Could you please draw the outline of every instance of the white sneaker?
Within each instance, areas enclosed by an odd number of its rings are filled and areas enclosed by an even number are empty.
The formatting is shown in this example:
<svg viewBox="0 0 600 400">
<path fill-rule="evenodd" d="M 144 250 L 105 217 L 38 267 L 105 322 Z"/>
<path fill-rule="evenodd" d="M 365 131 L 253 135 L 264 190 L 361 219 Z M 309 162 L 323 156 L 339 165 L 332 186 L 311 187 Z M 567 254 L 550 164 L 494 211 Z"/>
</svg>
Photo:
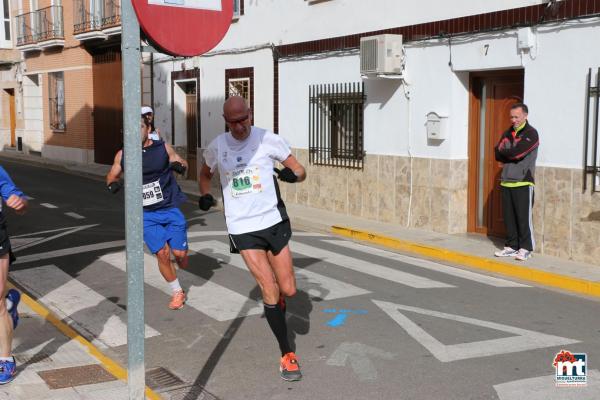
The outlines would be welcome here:
<svg viewBox="0 0 600 400">
<path fill-rule="evenodd" d="M 520 261 L 524 261 L 532 257 L 532 252 L 521 248 L 517 253 L 515 257 L 515 259 Z"/>
<path fill-rule="evenodd" d="M 510 247 L 504 247 L 504 249 L 499 251 L 497 251 L 493 254 L 497 257 L 513 257 L 517 256 L 518 252 L 518 251 Z"/>
</svg>

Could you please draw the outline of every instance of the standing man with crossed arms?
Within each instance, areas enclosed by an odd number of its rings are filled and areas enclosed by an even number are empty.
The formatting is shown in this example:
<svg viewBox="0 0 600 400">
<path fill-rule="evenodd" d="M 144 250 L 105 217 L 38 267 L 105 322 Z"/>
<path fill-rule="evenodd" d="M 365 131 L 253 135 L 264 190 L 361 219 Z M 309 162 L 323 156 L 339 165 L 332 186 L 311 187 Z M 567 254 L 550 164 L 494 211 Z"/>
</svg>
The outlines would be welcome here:
<svg viewBox="0 0 600 400">
<path fill-rule="evenodd" d="M 224 202 L 224 209 L 232 253 L 241 253 L 246 265 L 261 289 L 266 319 L 278 342 L 281 351 L 280 370 L 282 380 L 295 381 L 302 378 L 297 358 L 290 345 L 287 335 L 286 308 L 285 297 L 292 297 L 297 291 L 291 253 L 288 245 L 291 235 L 290 224 L 274 173 L 275 161 L 282 163 L 285 168 L 280 171 L 275 168 L 280 180 L 291 183 L 303 181 L 306 177 L 305 169 L 291 153 L 289 145 L 278 135 L 252 125 L 251 111 L 242 97 L 234 96 L 225 101 L 223 115 L 230 132 L 223 133 L 211 142 L 204 154 L 205 161 L 200 172 L 199 181 L 200 194 L 199 207 L 206 211 L 216 203 L 209 191 L 214 171 L 219 171 Z"/>
<path fill-rule="evenodd" d="M 504 249 L 495 252 L 496 257 L 513 257 L 517 260 L 524 261 L 530 258 L 535 246 L 532 209 L 534 201 L 535 168 L 539 144 L 539 136 L 537 130 L 528 123 L 528 106 L 522 103 L 516 103 L 511 107 L 510 114 L 511 127 L 504 132 L 495 148 L 495 159 L 503 164 L 501 179 L 503 214 L 507 235 Z"/>
</svg>

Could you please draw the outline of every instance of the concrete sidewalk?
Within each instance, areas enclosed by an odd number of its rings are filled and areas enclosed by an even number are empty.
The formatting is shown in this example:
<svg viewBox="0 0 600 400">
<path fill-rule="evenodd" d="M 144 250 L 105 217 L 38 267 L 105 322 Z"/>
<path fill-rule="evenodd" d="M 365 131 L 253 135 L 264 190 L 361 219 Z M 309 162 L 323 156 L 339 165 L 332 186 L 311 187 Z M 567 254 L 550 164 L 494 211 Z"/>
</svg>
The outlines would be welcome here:
<svg viewBox="0 0 600 400">
<path fill-rule="evenodd" d="M 495 241 L 485 236 L 465 234 L 445 234 L 411 228 L 402 227 L 395 224 L 379 222 L 295 204 L 287 204 L 288 212 L 292 219 L 295 227 L 336 234 L 377 245 L 465 267 L 485 270 L 497 274 L 521 279 L 592 297 L 600 297 L 600 266 L 576 262 L 560 258 L 537 254 L 525 262 L 521 262 L 508 258 L 499 259 L 493 256 L 494 252 L 502 247 L 501 241 Z M 0 152 L 0 159 L 28 163 L 35 163 L 46 167 L 103 180 L 110 167 L 105 165 L 93 164 L 80 164 L 47 159 L 13 152 Z M 192 201 L 196 201 L 198 194 L 198 187 L 196 181 L 186 180 L 178 180 L 179 185 Z"/>
<path fill-rule="evenodd" d="M 14 334 L 13 347 L 13 354 L 17 362 L 17 374 L 12 382 L 0 387 L 0 400 L 125 400 L 129 399 L 127 382 L 125 381 L 126 371 L 120 366 L 105 356 L 90 343 L 53 315 L 41 305 L 24 293 L 19 306 L 20 321 Z M 146 388 L 146 399 L 159 399 L 162 397 Z"/>
</svg>

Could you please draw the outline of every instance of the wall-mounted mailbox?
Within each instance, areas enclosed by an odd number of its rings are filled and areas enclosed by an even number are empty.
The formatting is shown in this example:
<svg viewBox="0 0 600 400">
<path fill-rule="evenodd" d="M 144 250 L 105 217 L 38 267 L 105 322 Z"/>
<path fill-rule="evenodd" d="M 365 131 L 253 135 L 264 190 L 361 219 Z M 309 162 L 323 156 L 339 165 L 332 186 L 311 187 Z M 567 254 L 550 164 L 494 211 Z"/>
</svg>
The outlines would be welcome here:
<svg viewBox="0 0 600 400">
<path fill-rule="evenodd" d="M 447 135 L 447 123 L 448 117 L 440 115 L 435 112 L 431 112 L 427 114 L 426 130 L 427 132 L 427 139 L 442 140 L 446 139 Z"/>
</svg>

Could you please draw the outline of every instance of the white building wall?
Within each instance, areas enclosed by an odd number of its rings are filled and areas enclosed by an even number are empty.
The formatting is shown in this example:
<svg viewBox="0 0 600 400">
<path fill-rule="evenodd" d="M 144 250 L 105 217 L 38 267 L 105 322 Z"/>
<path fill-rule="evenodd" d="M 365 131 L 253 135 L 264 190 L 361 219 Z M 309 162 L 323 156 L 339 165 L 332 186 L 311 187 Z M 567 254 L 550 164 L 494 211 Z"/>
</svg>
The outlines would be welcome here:
<svg viewBox="0 0 600 400">
<path fill-rule="evenodd" d="M 396 155 L 443 159 L 468 159 L 469 73 L 475 71 L 523 68 L 525 72 L 525 101 L 530 107 L 530 122 L 539 130 L 541 138 L 538 165 L 577 168 L 583 165 L 583 123 L 585 115 L 585 80 L 588 67 L 600 67 L 600 53 L 591 49 L 588 43 L 596 43 L 600 37 L 600 22 L 597 18 L 536 27 L 536 48 L 524 53 L 517 50 L 517 30 L 455 37 L 449 47 L 448 38 L 406 43 L 407 67 L 407 86 L 392 80 L 366 81 L 365 134 L 365 151 L 369 154 Z M 388 12 L 399 7 L 396 2 L 380 0 L 367 2 L 350 0 L 337 0 L 310 5 L 306 2 L 292 2 L 284 7 L 278 2 L 246 3 L 246 13 L 235 23 L 218 49 L 235 49 L 269 42 L 290 43 L 459 16 L 541 3 L 537 1 L 504 1 L 502 6 L 463 1 L 448 3 L 429 0 L 419 1 L 419 7 L 402 6 L 403 12 Z M 242 52 L 230 50 L 223 54 L 155 64 L 155 102 L 158 125 L 162 132 L 171 132 L 170 70 L 181 70 L 181 63 L 185 61 L 187 68 L 199 65 L 201 72 L 200 96 L 201 106 L 201 147 L 205 147 L 224 127 L 221 107 L 224 100 L 225 69 L 254 67 L 254 121 L 256 125 L 273 128 L 273 65 L 271 48 Z M 302 58 L 283 58 L 279 65 L 279 131 L 294 147 L 308 148 L 308 88 L 310 84 L 360 82 L 358 51 L 350 51 L 340 55 L 327 54 Z M 448 139 L 435 143 L 427 140 L 425 128 L 426 114 L 431 111 L 448 116 Z M 290 15 L 294 15 L 293 24 L 283 23 Z M 335 24 L 323 21 L 336 15 Z M 278 20 L 278 24 L 265 24 L 267 20 Z M 378 9 L 377 4 L 388 7 Z M 422 13 L 427 8 L 432 13 Z"/>
<path fill-rule="evenodd" d="M 568 26 L 545 27 L 539 28 L 538 44 L 539 48 L 535 60 L 529 59 L 525 60 L 525 100 L 530 107 L 530 122 L 539 130 L 541 141 L 538 164 L 548 166 L 576 168 L 582 168 L 584 125 L 585 113 L 586 75 L 590 67 L 594 70 L 593 85 L 595 85 L 595 72 L 600 65 L 600 53 L 588 44 L 600 42 L 600 20 L 589 21 Z"/>
<path fill-rule="evenodd" d="M 183 111 L 184 96 L 178 99 L 171 100 L 171 72 L 180 70 L 183 61 L 188 69 L 199 65 L 200 71 L 200 79 L 199 98 L 201 102 L 200 111 L 201 142 L 198 146 L 205 148 L 216 136 L 224 131 L 225 125 L 222 115 L 222 107 L 225 100 L 225 69 L 254 67 L 254 101 L 253 118 L 256 125 L 269 129 L 273 129 L 274 115 L 273 104 L 274 100 L 273 63 L 273 56 L 270 47 L 249 53 L 223 55 L 216 57 L 199 57 L 192 59 L 172 61 L 168 58 L 158 59 L 155 63 L 155 90 L 155 101 L 156 123 L 162 133 L 170 132 L 166 137 L 170 139 L 171 123 L 171 104 L 174 104 L 176 114 Z M 183 128 L 176 123 L 176 146 L 185 145 L 185 132 L 180 132 Z M 175 87 L 175 94 L 179 93 Z"/>
<path fill-rule="evenodd" d="M 600 53 L 592 51 L 586 44 L 600 41 L 600 20 L 583 24 L 555 27 L 541 27 L 537 33 L 537 48 L 523 54 L 517 50 L 517 32 L 474 36 L 452 45 L 452 67 L 448 66 L 450 55 L 447 40 L 407 43 L 407 85 L 389 79 L 365 80 L 366 101 L 364 137 L 366 154 L 396 155 L 407 156 L 409 151 L 408 131 L 410 130 L 410 154 L 416 157 L 450 159 L 468 159 L 469 72 L 485 70 L 525 68 L 524 101 L 530 106 L 530 123 L 539 130 L 541 143 L 537 165 L 576 168 L 582 167 L 583 141 L 583 129 L 585 114 L 586 75 L 588 68 L 600 66 Z M 308 88 L 310 84 L 360 81 L 358 54 L 348 56 L 313 59 L 282 60 L 280 64 L 280 131 L 294 147 L 306 148 L 308 144 Z M 430 110 L 449 117 L 448 139 L 438 143 L 427 141 L 425 126 L 426 115 Z M 411 100 L 406 98 L 405 87 Z"/>
<path fill-rule="evenodd" d="M 334 57 L 315 60 L 310 59 L 281 61 L 279 65 L 279 103 L 280 107 L 279 116 L 279 134 L 286 138 L 292 147 L 308 148 L 309 122 L 309 84 L 319 84 L 353 82 L 360 82 L 359 65 L 359 57 L 355 55 Z"/>
<path fill-rule="evenodd" d="M 23 82 L 24 124 L 24 135 L 23 142 L 25 151 L 32 151 L 41 152 L 43 145 L 43 111 L 42 88 L 42 82 L 41 75 L 36 74 L 34 75 L 27 75 L 23 76 Z"/>
<path fill-rule="evenodd" d="M 545 3 L 545 0 L 520 0 L 486 1 L 460 0 L 449 1 L 445 0 L 333 0 L 311 3 L 307 1 L 245 1 L 245 14 L 233 24 L 224 39 L 215 50 L 238 48 L 264 43 L 285 44 L 353 34 L 447 19 Z"/>
</svg>

